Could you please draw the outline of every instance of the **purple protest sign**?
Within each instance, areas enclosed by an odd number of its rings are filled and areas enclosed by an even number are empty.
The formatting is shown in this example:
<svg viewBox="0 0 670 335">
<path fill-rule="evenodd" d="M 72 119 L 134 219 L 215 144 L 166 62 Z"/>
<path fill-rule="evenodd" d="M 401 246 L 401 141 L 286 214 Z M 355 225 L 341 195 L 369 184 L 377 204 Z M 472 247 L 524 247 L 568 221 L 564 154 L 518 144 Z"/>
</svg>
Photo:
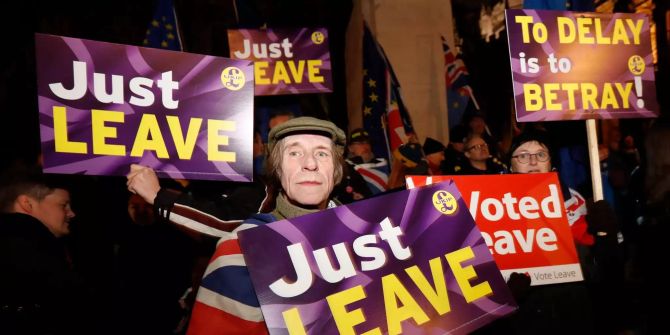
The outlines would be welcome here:
<svg viewBox="0 0 670 335">
<path fill-rule="evenodd" d="M 608 14 L 523 9 L 506 11 L 506 18 L 517 120 L 521 122 L 590 119 L 637 118 L 657 117 L 659 108 L 656 97 L 653 57 L 651 50 L 649 21 L 645 14 L 626 14 L 622 13 Z"/>
<path fill-rule="evenodd" d="M 248 29 L 228 30 L 230 57 L 235 59 L 254 60 L 255 76 L 255 95 L 275 95 L 332 92 L 331 66 L 328 42 L 328 31 L 324 28 L 302 29 L 270 29 L 258 30 Z"/>
<path fill-rule="evenodd" d="M 494 261 L 461 196 L 453 182 L 444 182 L 421 188 L 393 193 L 293 219 L 280 221 L 239 232 L 239 240 L 268 328 L 272 334 L 327 334 L 360 333 L 375 329 L 378 333 L 411 334 L 465 334 L 517 308 Z"/>
<path fill-rule="evenodd" d="M 104 175 L 127 175 L 131 162 L 151 166 L 162 177 L 216 180 L 250 181 L 252 177 L 253 105 L 253 68 L 251 62 L 217 57 L 41 34 L 36 34 L 37 82 L 41 141 L 45 173 Z"/>
</svg>

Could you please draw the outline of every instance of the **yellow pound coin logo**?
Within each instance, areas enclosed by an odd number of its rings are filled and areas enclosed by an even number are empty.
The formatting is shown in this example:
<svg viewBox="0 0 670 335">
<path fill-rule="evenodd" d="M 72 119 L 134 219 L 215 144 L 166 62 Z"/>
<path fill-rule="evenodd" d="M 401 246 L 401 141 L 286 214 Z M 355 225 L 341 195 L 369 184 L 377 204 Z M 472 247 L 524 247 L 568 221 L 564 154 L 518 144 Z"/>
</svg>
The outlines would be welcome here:
<svg viewBox="0 0 670 335">
<path fill-rule="evenodd" d="M 645 64 L 644 60 L 641 56 L 637 55 L 634 55 L 629 58 L 628 62 L 628 66 L 630 71 L 633 75 L 641 75 L 645 70 Z"/>
<path fill-rule="evenodd" d="M 236 67 L 227 67 L 222 71 L 221 76 L 221 80 L 223 84 L 224 88 L 235 91 L 240 90 L 245 84 L 245 75 L 243 71 Z"/>
<path fill-rule="evenodd" d="M 458 208 L 458 204 L 454 196 L 450 193 L 443 190 L 441 190 L 434 193 L 432 199 L 434 207 L 443 214 L 450 215 L 454 213 Z"/>
<path fill-rule="evenodd" d="M 312 33 L 311 37 L 312 41 L 316 44 L 320 44 L 324 42 L 325 38 L 324 34 L 323 33 L 319 31 L 316 31 Z"/>
</svg>

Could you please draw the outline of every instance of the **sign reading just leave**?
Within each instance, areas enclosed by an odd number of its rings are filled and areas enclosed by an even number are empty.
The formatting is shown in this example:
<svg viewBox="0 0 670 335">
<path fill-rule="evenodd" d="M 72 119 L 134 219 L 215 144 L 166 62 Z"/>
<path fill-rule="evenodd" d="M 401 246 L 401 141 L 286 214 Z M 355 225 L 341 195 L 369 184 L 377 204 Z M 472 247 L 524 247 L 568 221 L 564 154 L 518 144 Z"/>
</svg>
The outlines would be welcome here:
<svg viewBox="0 0 670 335">
<path fill-rule="evenodd" d="M 268 330 L 273 334 L 348 334 L 359 333 L 380 334 L 416 334 L 421 333 L 466 334 L 497 318 L 512 312 L 516 307 L 500 272 L 454 183 L 446 182 L 417 189 L 393 193 L 286 220 L 274 222 L 239 232 L 239 240 Z"/>
<path fill-rule="evenodd" d="M 131 162 L 151 166 L 159 176 L 177 178 L 247 181 L 252 180 L 253 98 L 253 67 L 251 62 L 232 60 L 218 57 L 40 34 L 36 34 L 37 75 L 40 130 L 45 172 L 54 173 L 101 175 L 127 175 Z"/>
<path fill-rule="evenodd" d="M 255 86 L 255 95 L 272 95 L 332 92 L 331 65 L 330 59 L 328 33 L 325 28 L 301 28 L 299 29 L 265 29 L 261 30 L 245 29 L 229 30 L 228 35 L 231 58 L 249 60 L 254 60 Z"/>
</svg>

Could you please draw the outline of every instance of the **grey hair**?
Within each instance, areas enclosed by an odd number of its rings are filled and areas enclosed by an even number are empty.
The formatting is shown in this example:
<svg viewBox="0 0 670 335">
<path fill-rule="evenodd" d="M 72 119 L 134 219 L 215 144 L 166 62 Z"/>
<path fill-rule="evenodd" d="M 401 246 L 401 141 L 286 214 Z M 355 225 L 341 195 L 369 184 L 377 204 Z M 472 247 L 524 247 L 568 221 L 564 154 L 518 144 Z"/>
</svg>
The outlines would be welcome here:
<svg viewBox="0 0 670 335">
<path fill-rule="evenodd" d="M 278 141 L 269 154 L 266 163 L 267 176 L 271 185 L 275 186 L 278 190 L 281 189 L 281 168 L 283 157 L 283 153 L 286 141 L 284 137 Z M 345 163 L 343 155 L 343 149 L 339 146 L 335 145 L 335 143 L 331 141 L 331 145 L 333 154 L 332 156 L 334 169 L 333 174 L 334 185 L 339 184 L 342 180 L 344 172 L 344 165 Z"/>
</svg>

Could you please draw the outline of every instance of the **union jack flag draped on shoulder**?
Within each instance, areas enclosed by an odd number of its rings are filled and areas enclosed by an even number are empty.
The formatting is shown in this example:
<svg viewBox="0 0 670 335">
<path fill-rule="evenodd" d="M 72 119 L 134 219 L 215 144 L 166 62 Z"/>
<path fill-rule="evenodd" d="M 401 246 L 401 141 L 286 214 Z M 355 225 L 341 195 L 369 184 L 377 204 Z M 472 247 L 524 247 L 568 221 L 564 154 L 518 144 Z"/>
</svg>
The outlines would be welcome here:
<svg viewBox="0 0 670 335">
<path fill-rule="evenodd" d="M 475 108 L 479 111 L 479 106 L 475 98 L 473 91 L 469 84 L 469 74 L 465 65 L 460 56 L 454 53 L 447 43 L 444 37 L 441 37 L 443 47 L 445 63 L 445 79 L 447 92 L 448 116 L 449 127 L 453 127 L 461 123 L 464 114 L 470 100 L 473 102 Z"/>
<path fill-rule="evenodd" d="M 255 227 L 258 220 L 250 222 L 248 220 L 233 231 L 228 233 L 223 232 L 216 249 L 204 274 L 198 291 L 187 334 L 192 335 L 237 334 L 242 335 L 264 335 L 268 333 L 262 314 L 259 303 L 252 285 L 251 279 L 238 242 L 237 235 L 238 231 Z M 213 217 L 207 217 L 204 221 L 218 221 Z M 198 213 L 202 217 L 208 214 Z"/>
</svg>

